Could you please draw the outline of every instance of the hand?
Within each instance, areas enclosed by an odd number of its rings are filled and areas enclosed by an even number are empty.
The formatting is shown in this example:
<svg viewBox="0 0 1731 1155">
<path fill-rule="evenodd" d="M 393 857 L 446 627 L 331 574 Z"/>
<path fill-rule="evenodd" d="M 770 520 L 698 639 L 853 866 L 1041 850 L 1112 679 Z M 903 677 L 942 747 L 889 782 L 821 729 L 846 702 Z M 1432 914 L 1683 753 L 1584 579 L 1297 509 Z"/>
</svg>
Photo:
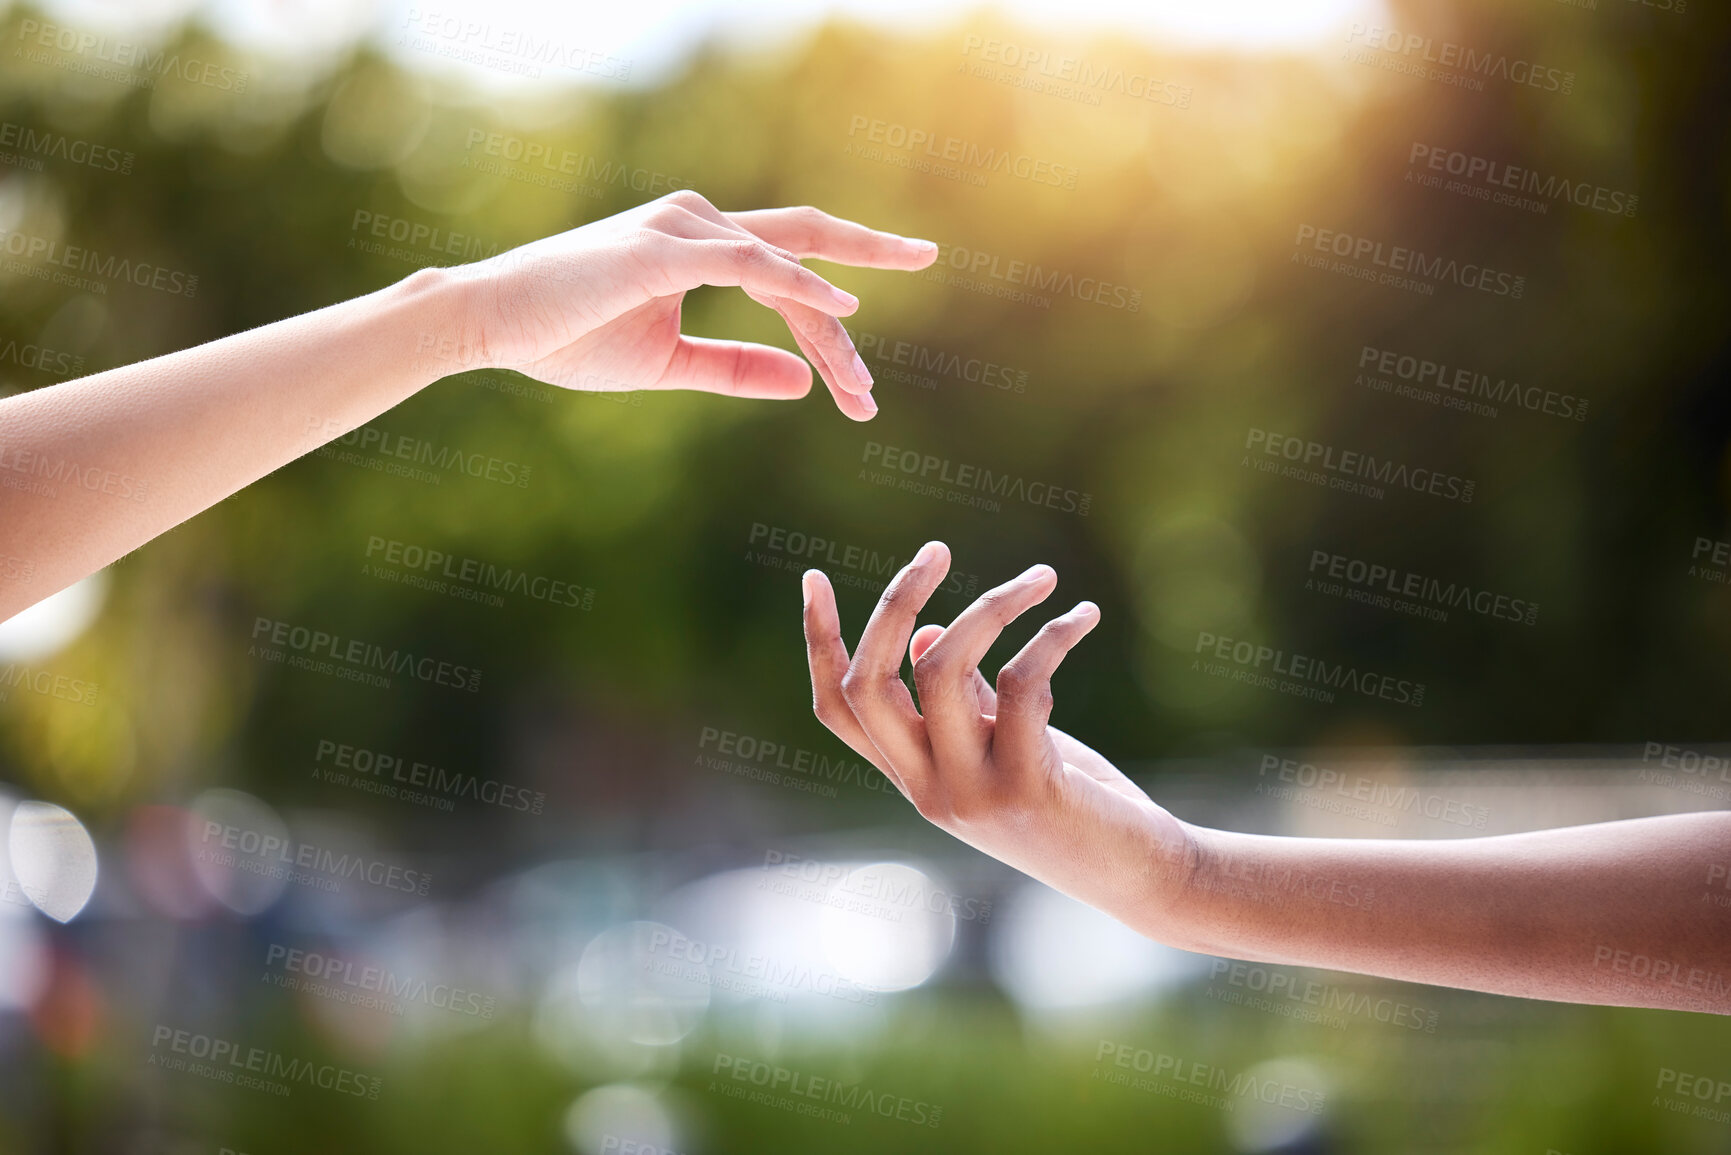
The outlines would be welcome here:
<svg viewBox="0 0 1731 1155">
<path fill-rule="evenodd" d="M 851 660 L 841 636 L 833 589 L 816 569 L 805 575 L 805 624 L 815 712 L 829 729 L 888 776 L 926 818 L 971 845 L 1157 938 L 1164 915 L 1184 897 L 1197 850 L 1189 828 L 1162 809 L 1099 754 L 1048 724 L 1053 702 L 1049 681 L 1065 654 L 1098 623 L 1099 609 L 1087 601 L 1050 622 L 999 672 L 995 688 L 979 671 L 978 664 L 1005 626 L 1052 593 L 1057 575 L 1043 564 L 984 594 L 946 628 L 929 625 L 914 633 L 915 617 L 949 570 L 948 548 L 932 541 L 887 586 Z M 900 675 L 903 647 L 911 654 L 920 701 L 917 709 Z"/>
<path fill-rule="evenodd" d="M 809 256 L 864 267 L 914 270 L 932 263 L 938 246 L 866 228 L 808 207 L 723 213 L 694 191 L 681 190 L 628 211 L 453 270 L 472 289 L 459 346 L 478 365 L 516 369 L 554 385 L 585 390 L 692 389 L 744 397 L 789 399 L 804 396 L 812 386 L 810 368 L 792 352 L 760 344 L 689 337 L 679 332 L 683 294 L 701 285 L 737 286 L 784 318 L 800 348 L 822 375 L 844 415 L 866 421 L 876 412 L 870 375 L 838 318 L 856 310 L 859 301 L 798 263 Z"/>
</svg>

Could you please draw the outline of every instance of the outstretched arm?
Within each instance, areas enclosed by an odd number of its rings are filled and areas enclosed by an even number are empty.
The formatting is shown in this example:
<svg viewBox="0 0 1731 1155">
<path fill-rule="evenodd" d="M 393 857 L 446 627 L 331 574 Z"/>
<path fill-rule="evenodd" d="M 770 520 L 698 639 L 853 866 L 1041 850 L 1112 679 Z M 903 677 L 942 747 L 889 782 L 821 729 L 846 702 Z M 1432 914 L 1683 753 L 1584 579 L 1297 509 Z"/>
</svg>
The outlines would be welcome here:
<svg viewBox="0 0 1731 1155">
<path fill-rule="evenodd" d="M 0 555 L 21 559 L 22 580 L 0 584 L 0 620 L 92 572 L 297 457 L 363 424 L 442 376 L 468 369 L 505 366 L 572 389 L 693 389 L 748 397 L 793 399 L 809 392 L 812 372 L 798 355 L 765 345 L 685 337 L 679 332 L 682 295 L 701 284 L 736 286 L 780 313 L 848 416 L 864 421 L 874 413 L 870 377 L 837 318 L 853 312 L 859 302 L 798 263 L 807 256 L 878 268 L 919 269 L 935 258 L 937 246 L 865 228 L 806 207 L 723 214 L 694 192 L 681 191 L 626 212 L 465 266 L 422 270 L 378 292 L 213 342 L 0 401 Z"/>
<path fill-rule="evenodd" d="M 1690 814 L 1481 838 L 1411 841 L 1290 838 L 1241 834 L 1198 827 L 1175 819 L 1090 748 L 1050 726 L 1051 676 L 1066 653 L 1098 622 L 1098 610 L 1087 601 L 1049 623 L 988 683 L 977 666 L 1005 625 L 1052 593 L 1057 576 L 1043 565 L 984 595 L 946 627 L 914 628 L 916 616 L 948 570 L 948 551 L 930 542 L 887 588 L 851 657 L 841 636 L 833 590 L 817 570 L 805 576 L 805 623 L 816 713 L 830 729 L 889 776 L 926 817 L 964 841 L 1172 946 L 1229 957 L 1323 967 L 1525 997 L 1731 1013 L 1731 811 Z M 912 656 L 919 706 L 900 679 L 904 651 Z"/>
</svg>

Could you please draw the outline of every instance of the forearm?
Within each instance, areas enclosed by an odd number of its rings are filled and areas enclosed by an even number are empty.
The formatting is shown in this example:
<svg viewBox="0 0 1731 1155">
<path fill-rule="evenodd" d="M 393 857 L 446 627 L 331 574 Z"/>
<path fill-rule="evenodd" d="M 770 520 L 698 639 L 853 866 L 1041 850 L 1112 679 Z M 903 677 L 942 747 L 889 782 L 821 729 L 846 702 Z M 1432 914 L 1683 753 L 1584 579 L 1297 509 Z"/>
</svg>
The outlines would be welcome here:
<svg viewBox="0 0 1731 1155">
<path fill-rule="evenodd" d="M 378 292 L 192 348 L 0 401 L 0 554 L 22 559 L 27 578 L 0 586 L 0 621 L 130 551 L 266 474 L 401 402 L 441 375 L 441 367 L 416 351 L 456 330 L 460 280 L 441 270 L 424 270 Z"/>
<path fill-rule="evenodd" d="M 1731 813 L 1717 811 L 1482 838 L 1408 841 L 1284 838 L 1191 828 L 1197 845 L 1194 873 L 1180 902 L 1140 921 L 1146 933 L 1187 949 L 1251 960 L 1317 966 L 1526 997 L 1731 1013 Z"/>
</svg>

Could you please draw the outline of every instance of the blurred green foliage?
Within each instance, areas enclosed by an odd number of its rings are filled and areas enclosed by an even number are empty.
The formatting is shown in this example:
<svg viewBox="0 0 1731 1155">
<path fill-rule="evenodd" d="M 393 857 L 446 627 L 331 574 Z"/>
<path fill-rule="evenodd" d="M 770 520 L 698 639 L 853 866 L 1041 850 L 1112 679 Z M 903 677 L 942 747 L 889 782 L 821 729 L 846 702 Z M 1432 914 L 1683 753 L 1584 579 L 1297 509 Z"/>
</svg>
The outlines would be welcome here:
<svg viewBox="0 0 1731 1155">
<path fill-rule="evenodd" d="M 1724 739 L 1731 591 L 1687 576 L 1695 538 L 1729 536 L 1726 12 L 1701 4 L 1684 17 L 1611 0 L 1596 11 L 1555 4 L 1401 4 L 1396 22 L 1574 70 L 1570 96 L 1499 84 L 1472 93 L 1322 57 L 1165 53 L 1102 39 L 1070 50 L 1190 88 L 1188 108 L 1109 95 L 1097 106 L 1026 92 L 969 73 L 965 34 L 1052 41 L 984 17 L 919 41 L 841 24 L 779 50 L 702 52 L 666 83 L 504 99 L 424 76 L 364 50 L 309 72 L 256 60 L 244 95 L 171 80 L 142 91 L 9 55 L 0 77 L 0 119 L 133 153 L 128 174 L 50 160 L 0 168 L 5 222 L 197 274 L 191 300 L 120 284 L 98 297 L 5 273 L 0 341 L 36 342 L 82 356 L 86 373 L 132 362 L 383 287 L 439 254 L 366 252 L 357 213 L 461 233 L 491 250 L 599 219 L 647 199 L 632 180 L 693 186 L 724 209 L 808 202 L 876 226 L 1136 289 L 1136 312 L 1058 296 L 1044 309 L 905 274 L 824 269 L 865 302 L 851 329 L 1025 371 L 1025 394 L 947 377 L 924 389 L 877 365 L 880 417 L 850 424 L 822 394 L 782 405 L 669 393 L 630 398 L 566 394 L 504 373 L 458 373 L 376 421 L 378 428 L 531 466 L 524 489 L 448 474 L 432 486 L 309 455 L 120 562 L 100 624 L 53 662 L 103 685 L 96 712 L 25 694 L 0 714 L 0 770 L 112 831 L 131 806 L 235 784 L 281 805 L 352 807 L 476 881 L 555 847 L 593 853 L 679 843 L 696 811 L 736 785 L 691 764 L 706 725 L 841 754 L 808 713 L 796 573 L 752 562 L 754 525 L 781 527 L 901 558 L 935 537 L 988 586 L 1039 560 L 1058 567 L 1062 599 L 1099 601 L 1105 620 L 1058 676 L 1056 722 L 1118 760 L 1221 756 L 1256 747 L 1617 743 Z M 1496 1010 L 1503 1082 L 1487 1086 L 1471 1045 L 1400 1048 L 1354 1033 L 1346 1143 L 1353 1150 L 1686 1150 L 1637 1093 L 1656 1064 L 1721 1061 L 1700 1018 L 1572 1009 Z M 870 1061 L 874 1079 L 921 1085 L 954 1121 L 929 1135 L 885 1124 L 834 1129 L 708 1100 L 715 1150 L 961 1150 L 1161 1149 L 1221 1150 L 1217 1122 L 1181 1105 L 1088 1084 L 1088 1063 L 1021 1034 L 1003 1006 L 933 995 Z M 391 1077 L 419 1090 L 376 1112 L 314 1113 L 265 1100 L 228 1124 L 247 1150 L 551 1150 L 570 1087 L 508 1023 L 479 1038 L 394 1057 Z M 307 777 L 315 741 L 328 735 L 546 789 L 556 819 L 524 835 L 504 812 L 444 824 L 332 791 Z M 1320 705 L 1210 679 L 1190 669 L 1199 630 L 1386 670 L 1428 685 L 1422 710 L 1365 700 Z M 263 664 L 247 653 L 260 616 L 428 653 L 484 670 L 478 695 L 409 683 L 382 692 Z M 1252 427 L 1373 452 L 1477 480 L 1470 505 L 1398 490 L 1373 501 L 1265 475 L 1241 465 Z M 1535 627 L 1455 612 L 1445 624 L 1405 617 L 1305 590 L 1310 555 L 1320 548 L 1539 602 Z M 1425 298 L 1296 265 L 1294 235 L 1307 223 L 1524 274 L 1520 301 L 1444 286 Z M 1513 410 L 1472 417 L 1356 385 L 1364 346 L 1406 351 L 1589 400 L 1584 423 Z M 1558 204 L 1538 215 L 1417 186 L 1404 178 L 1417 141 L 1639 194 L 1634 218 Z M 862 481 L 867 442 L 903 447 L 1089 493 L 1087 517 L 1015 503 L 990 514 Z M 377 579 L 365 571 L 371 538 L 398 540 L 592 587 L 589 611 L 515 599 L 493 608 Z M 993 173 L 984 186 L 873 159 L 850 129 L 863 116 L 1074 166 L 1073 190 Z M 1125 1032 L 1258 1056 L 1285 1046 L 1287 1027 L 1174 1008 Z M 557 190 L 488 170 L 492 132 L 626 176 Z M 691 295 L 688 331 L 792 345 L 775 318 L 733 291 Z M 897 799 L 846 790 L 787 819 L 803 827 L 919 822 Z M 128 1081 L 95 1061 L 64 1080 L 65 1106 L 83 1102 L 80 1080 Z M 6 390 L 51 386 L 54 375 L 0 363 Z M 863 626 L 871 596 L 842 589 L 847 628 Z M 21 8 L 0 25 L 0 44 L 18 43 Z M 182 47 L 233 56 L 193 29 Z M 1006 657 L 1039 623 L 1025 622 L 994 653 Z M 966 601 L 942 594 L 930 616 L 947 619 Z"/>
</svg>

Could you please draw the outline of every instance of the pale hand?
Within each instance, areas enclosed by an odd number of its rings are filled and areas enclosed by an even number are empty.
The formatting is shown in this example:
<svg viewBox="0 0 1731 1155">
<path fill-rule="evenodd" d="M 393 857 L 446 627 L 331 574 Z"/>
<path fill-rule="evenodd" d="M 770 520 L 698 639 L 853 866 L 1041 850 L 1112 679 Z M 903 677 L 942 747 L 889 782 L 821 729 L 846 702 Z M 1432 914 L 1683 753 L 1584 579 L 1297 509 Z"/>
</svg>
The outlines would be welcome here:
<svg viewBox="0 0 1731 1155">
<path fill-rule="evenodd" d="M 806 207 L 723 213 L 694 191 L 682 190 L 627 211 L 450 271 L 463 278 L 469 303 L 455 339 L 439 344 L 465 368 L 483 366 L 515 369 L 554 385 L 581 390 L 690 389 L 752 398 L 797 398 L 810 391 L 811 374 L 804 361 L 789 351 L 761 344 L 690 337 L 679 332 L 684 293 L 701 285 L 737 286 L 784 318 L 801 350 L 822 375 L 844 415 L 866 421 L 877 411 L 870 395 L 872 379 L 838 318 L 853 313 L 859 302 L 798 262 L 810 257 L 863 267 L 908 270 L 923 268 L 936 258 L 937 245 L 867 228 Z"/>
</svg>

